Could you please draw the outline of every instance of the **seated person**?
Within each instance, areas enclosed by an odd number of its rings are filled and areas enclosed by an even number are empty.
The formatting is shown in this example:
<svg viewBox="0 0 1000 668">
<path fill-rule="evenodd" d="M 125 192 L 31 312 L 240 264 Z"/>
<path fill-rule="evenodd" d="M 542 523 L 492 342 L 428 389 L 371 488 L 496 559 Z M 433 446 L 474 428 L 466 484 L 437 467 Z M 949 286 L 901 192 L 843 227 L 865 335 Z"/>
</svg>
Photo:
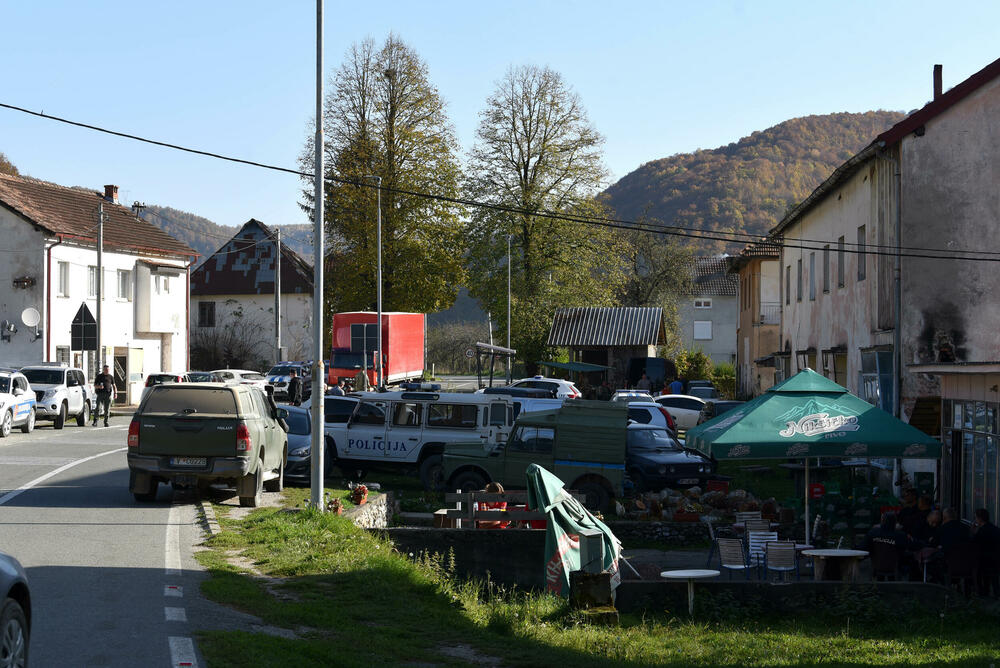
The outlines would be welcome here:
<svg viewBox="0 0 1000 668">
<path fill-rule="evenodd" d="M 960 521 L 954 508 L 949 507 L 944 509 L 941 514 L 943 520 L 941 524 L 935 531 L 931 539 L 930 544 L 938 549 L 947 550 L 958 544 L 964 543 L 970 541 L 970 532 L 968 527 Z"/>
<path fill-rule="evenodd" d="M 912 488 L 908 488 L 902 492 L 903 502 L 902 506 L 897 515 L 897 520 L 907 534 L 913 535 L 909 529 L 909 525 L 914 523 L 914 518 L 919 516 L 918 497 L 916 490 Z"/>
<path fill-rule="evenodd" d="M 907 564 L 904 558 L 906 551 L 912 547 L 912 542 L 905 533 L 897 528 L 897 518 L 894 512 L 887 512 L 882 515 L 880 524 L 869 531 L 863 540 L 862 549 L 871 553 L 876 546 L 887 546 L 895 550 L 897 567 L 902 571 L 907 570 Z"/>
<path fill-rule="evenodd" d="M 503 501 L 484 502 L 474 502 L 474 510 L 507 510 L 507 503 Z M 502 529 L 506 528 L 510 525 L 510 521 L 476 520 L 476 527 L 482 529 Z M 498 482 L 491 482 L 486 485 L 484 491 L 488 493 L 503 494 L 504 490 L 503 486 Z"/>
</svg>

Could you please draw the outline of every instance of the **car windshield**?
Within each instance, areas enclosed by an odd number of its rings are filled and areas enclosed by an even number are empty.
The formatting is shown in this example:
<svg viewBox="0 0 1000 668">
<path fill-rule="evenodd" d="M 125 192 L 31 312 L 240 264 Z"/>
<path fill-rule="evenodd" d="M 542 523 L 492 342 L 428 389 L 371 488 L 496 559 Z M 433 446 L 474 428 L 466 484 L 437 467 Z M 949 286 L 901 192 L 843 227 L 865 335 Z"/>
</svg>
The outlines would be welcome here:
<svg viewBox="0 0 1000 668">
<path fill-rule="evenodd" d="M 207 372 L 192 372 L 187 374 L 187 376 L 190 382 L 211 382 L 216 379 L 215 374 Z"/>
<path fill-rule="evenodd" d="M 149 380 L 148 385 L 157 385 L 165 383 L 173 383 L 177 380 L 175 376 L 171 375 L 157 375 L 153 376 L 150 376 Z"/>
<path fill-rule="evenodd" d="M 650 451 L 673 450 L 681 450 L 680 444 L 664 429 L 628 429 L 627 449 L 631 451 Z"/>
<path fill-rule="evenodd" d="M 22 372 L 31 384 L 61 384 L 63 380 L 64 369 L 27 369 Z"/>
<path fill-rule="evenodd" d="M 268 371 L 267 375 L 280 375 L 284 376 L 289 375 L 292 370 L 295 370 L 298 374 L 298 368 L 286 365 L 279 365 L 273 367 Z"/>
<path fill-rule="evenodd" d="M 332 357 L 331 367 L 341 369 L 361 369 L 364 365 L 365 356 L 361 353 L 352 353 L 347 352 L 343 353 L 334 353 Z M 373 368 L 374 364 L 374 355 L 369 352 L 367 368 Z"/>
<path fill-rule="evenodd" d="M 186 386 L 182 384 L 160 385 L 148 395 L 143 411 L 147 413 L 160 413 L 175 414 L 182 413 L 195 415 L 200 414 L 231 415 L 237 415 L 236 401 L 233 392 L 228 389 L 215 389 L 210 387 Z"/>
<path fill-rule="evenodd" d="M 691 387 L 689 390 L 689 395 L 692 396 L 703 399 L 711 399 L 718 396 L 715 388 L 709 387 Z"/>
<path fill-rule="evenodd" d="M 244 380 L 263 380 L 265 377 L 258 373 L 243 373 L 240 377 Z"/>
<path fill-rule="evenodd" d="M 285 420 L 289 428 L 289 433 L 300 435 L 307 435 L 311 433 L 309 416 L 307 412 L 303 411 L 289 411 L 289 415 Z"/>
<path fill-rule="evenodd" d="M 0 377 L 0 393 L 8 393 L 10 390 L 10 379 L 6 377 Z"/>
</svg>

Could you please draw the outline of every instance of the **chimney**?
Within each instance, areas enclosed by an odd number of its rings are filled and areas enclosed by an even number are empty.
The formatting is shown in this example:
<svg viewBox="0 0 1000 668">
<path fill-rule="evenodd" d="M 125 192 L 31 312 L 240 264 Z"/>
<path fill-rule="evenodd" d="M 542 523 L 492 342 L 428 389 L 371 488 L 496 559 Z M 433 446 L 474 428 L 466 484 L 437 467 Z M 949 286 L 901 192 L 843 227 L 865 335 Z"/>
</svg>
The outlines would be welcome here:
<svg viewBox="0 0 1000 668">
<path fill-rule="evenodd" d="M 104 185 L 105 191 L 104 199 L 115 204 L 119 204 L 118 195 L 118 185 Z"/>
<path fill-rule="evenodd" d="M 933 99 L 936 100 L 942 95 L 942 64 L 935 64 L 933 71 Z"/>
</svg>

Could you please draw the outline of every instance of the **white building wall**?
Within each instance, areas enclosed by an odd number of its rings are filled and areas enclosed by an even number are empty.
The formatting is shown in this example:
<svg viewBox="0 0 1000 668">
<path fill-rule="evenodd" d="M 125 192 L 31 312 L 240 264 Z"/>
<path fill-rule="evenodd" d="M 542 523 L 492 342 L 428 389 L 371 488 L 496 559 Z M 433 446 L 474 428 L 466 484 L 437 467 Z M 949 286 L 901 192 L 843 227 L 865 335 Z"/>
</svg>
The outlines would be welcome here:
<svg viewBox="0 0 1000 668">
<path fill-rule="evenodd" d="M 210 330 L 199 325 L 199 302 L 215 302 L 216 328 L 226 327 L 236 313 L 242 313 L 241 317 L 257 324 L 256 332 L 262 353 L 269 362 L 275 359 L 274 295 L 208 295 L 191 297 L 190 322 L 192 337 L 206 333 Z M 282 346 L 287 348 L 288 359 L 304 360 L 312 357 L 311 329 L 312 315 L 312 294 L 282 293 L 281 303 Z"/>
<path fill-rule="evenodd" d="M 45 298 L 46 277 L 44 272 L 45 262 L 45 240 L 43 234 L 0 205 L 0 233 L 3 239 L 3 249 L 0 253 L 0 323 L 5 320 L 14 325 L 18 331 L 9 334 L 10 341 L 0 340 L 0 366 L 19 366 L 28 362 L 43 360 L 45 349 Z M 36 338 L 29 327 L 24 325 L 21 318 L 22 312 L 29 307 L 36 308 L 43 319 L 39 326 L 44 336 Z M 13 288 L 14 278 L 30 278 L 34 284 L 26 288 Z"/>
</svg>

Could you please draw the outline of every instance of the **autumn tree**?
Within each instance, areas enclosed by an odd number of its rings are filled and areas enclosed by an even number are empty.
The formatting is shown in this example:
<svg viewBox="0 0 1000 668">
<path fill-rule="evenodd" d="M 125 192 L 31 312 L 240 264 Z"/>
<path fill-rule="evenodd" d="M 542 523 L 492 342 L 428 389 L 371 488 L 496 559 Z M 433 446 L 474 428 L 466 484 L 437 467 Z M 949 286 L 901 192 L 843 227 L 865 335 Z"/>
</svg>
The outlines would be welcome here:
<svg viewBox="0 0 1000 668">
<path fill-rule="evenodd" d="M 560 74 L 548 68 L 524 66 L 509 69 L 488 98 L 480 120 L 466 184 L 470 198 L 509 209 L 477 208 L 470 213 L 469 291 L 491 311 L 500 332 L 506 331 L 508 234 L 512 241 L 512 345 L 530 367 L 545 354 L 545 343 L 556 307 L 612 305 L 620 282 L 620 240 L 613 229 L 547 216 L 548 212 L 570 217 L 606 215 L 603 207 L 595 198 L 607 175 L 602 162 L 602 137 L 591 125 L 578 95 L 567 85 Z"/>
<path fill-rule="evenodd" d="M 371 38 L 351 46 L 332 80 L 332 89 L 325 103 L 324 118 L 326 175 L 325 222 L 337 258 L 328 277 L 329 308 L 336 310 L 374 309 L 376 305 L 377 257 L 376 229 L 377 201 L 376 176 L 381 178 L 383 310 L 431 312 L 451 307 L 464 276 L 464 229 L 458 206 L 408 192 L 455 198 L 459 195 L 460 181 L 457 140 L 438 91 L 430 84 L 426 65 L 410 47 L 391 33 L 380 47 Z M 312 143 L 308 142 L 301 161 L 311 169 Z M 305 210 L 312 211 L 311 188 L 301 204 Z"/>
<path fill-rule="evenodd" d="M 5 174 L 15 176 L 19 176 L 19 171 L 13 163 L 8 159 L 6 155 L 0 152 L 0 174 Z"/>
</svg>

